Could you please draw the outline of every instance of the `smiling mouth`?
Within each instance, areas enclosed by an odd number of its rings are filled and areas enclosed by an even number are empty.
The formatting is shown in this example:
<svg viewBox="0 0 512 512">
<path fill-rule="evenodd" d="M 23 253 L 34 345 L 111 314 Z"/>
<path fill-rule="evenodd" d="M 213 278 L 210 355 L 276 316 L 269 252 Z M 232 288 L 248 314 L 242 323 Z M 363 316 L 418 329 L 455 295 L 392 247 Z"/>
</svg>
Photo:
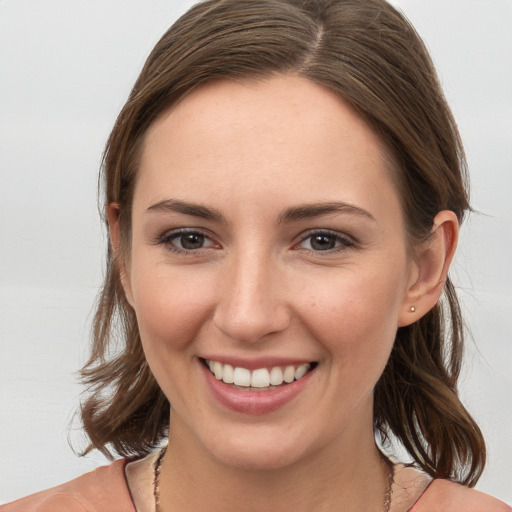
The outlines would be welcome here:
<svg viewBox="0 0 512 512">
<path fill-rule="evenodd" d="M 202 359 L 203 362 L 216 379 L 237 388 L 248 391 L 269 391 L 286 385 L 303 378 L 306 374 L 310 372 L 317 366 L 316 362 L 305 363 L 297 365 L 276 366 L 268 368 L 260 368 L 252 370 L 241 367 L 237 367 L 217 361 Z"/>
</svg>

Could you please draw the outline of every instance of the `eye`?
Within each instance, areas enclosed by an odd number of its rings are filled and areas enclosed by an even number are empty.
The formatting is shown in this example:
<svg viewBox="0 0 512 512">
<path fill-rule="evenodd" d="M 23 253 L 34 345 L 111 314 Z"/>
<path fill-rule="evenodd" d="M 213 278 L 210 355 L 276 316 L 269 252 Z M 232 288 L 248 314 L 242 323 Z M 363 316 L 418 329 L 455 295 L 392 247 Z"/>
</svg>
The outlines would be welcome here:
<svg viewBox="0 0 512 512">
<path fill-rule="evenodd" d="M 179 253 L 189 253 L 205 249 L 216 247 L 217 244 L 202 232 L 193 230 L 181 230 L 177 231 L 173 231 L 165 233 L 157 239 L 157 243 L 163 244 L 171 251 Z"/>
<path fill-rule="evenodd" d="M 178 236 L 173 239 L 172 243 L 179 247 L 181 249 L 190 250 L 194 250 L 202 248 L 204 246 L 206 237 L 200 233 L 186 233 Z"/>
<path fill-rule="evenodd" d="M 334 232 L 322 230 L 308 233 L 296 247 L 298 248 L 316 252 L 326 252 L 346 249 L 347 247 L 351 247 L 355 245 L 355 243 L 350 237 Z"/>
</svg>

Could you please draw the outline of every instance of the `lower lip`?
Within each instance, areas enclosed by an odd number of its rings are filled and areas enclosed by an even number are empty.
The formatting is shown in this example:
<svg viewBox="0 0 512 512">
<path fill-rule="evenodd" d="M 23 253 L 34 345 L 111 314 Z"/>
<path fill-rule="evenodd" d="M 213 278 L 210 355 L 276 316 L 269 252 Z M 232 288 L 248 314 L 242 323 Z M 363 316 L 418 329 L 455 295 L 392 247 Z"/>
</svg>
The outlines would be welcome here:
<svg viewBox="0 0 512 512">
<path fill-rule="evenodd" d="M 201 362 L 200 364 L 208 386 L 214 398 L 224 407 L 233 411 L 248 414 L 264 414 L 276 411 L 291 401 L 302 392 L 309 381 L 312 371 L 308 372 L 305 376 L 300 379 L 289 384 L 283 385 L 267 391 L 245 391 L 231 386 L 216 378 Z"/>
</svg>

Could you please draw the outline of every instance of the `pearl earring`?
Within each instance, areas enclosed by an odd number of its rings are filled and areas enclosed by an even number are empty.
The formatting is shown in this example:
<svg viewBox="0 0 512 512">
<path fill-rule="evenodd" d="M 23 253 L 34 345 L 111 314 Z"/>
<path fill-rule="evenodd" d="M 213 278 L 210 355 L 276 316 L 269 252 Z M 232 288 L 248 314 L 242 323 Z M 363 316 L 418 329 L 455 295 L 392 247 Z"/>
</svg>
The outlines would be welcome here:
<svg viewBox="0 0 512 512">
<path fill-rule="evenodd" d="M 415 306 L 411 306 L 410 308 L 410 312 L 412 313 L 416 311 L 416 310 Z"/>
</svg>

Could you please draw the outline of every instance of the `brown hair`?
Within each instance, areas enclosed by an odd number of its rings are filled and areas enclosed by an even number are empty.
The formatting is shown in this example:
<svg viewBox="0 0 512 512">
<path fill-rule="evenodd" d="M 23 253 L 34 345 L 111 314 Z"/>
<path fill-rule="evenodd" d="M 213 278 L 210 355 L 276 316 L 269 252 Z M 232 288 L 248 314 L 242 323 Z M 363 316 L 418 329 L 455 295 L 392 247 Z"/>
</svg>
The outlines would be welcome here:
<svg viewBox="0 0 512 512">
<path fill-rule="evenodd" d="M 398 162 L 395 179 L 401 196 L 410 239 L 416 243 L 429 235 L 435 215 L 442 210 L 453 210 L 460 221 L 469 207 L 463 150 L 457 129 L 440 87 L 432 62 L 421 40 L 404 16 L 382 0 L 208 0 L 194 6 L 166 32 L 153 50 L 115 124 L 104 153 L 102 177 L 106 204 L 119 203 L 122 235 L 129 250 L 132 199 L 137 175 L 138 154 L 147 129 L 160 115 L 202 83 L 216 79 L 261 79 L 277 73 L 298 75 L 330 89 L 350 103 L 380 135 Z M 462 358 L 463 326 L 454 286 L 447 280 L 442 301 L 413 325 L 399 328 L 389 362 L 375 389 L 375 431 L 385 440 L 392 435 L 402 443 L 421 468 L 434 477 L 449 478 L 474 486 L 485 465 L 485 445 L 481 432 L 457 396 L 457 382 Z M 143 354 L 135 314 L 127 302 L 120 281 L 118 264 L 109 248 L 106 275 L 95 316 L 91 357 L 81 372 L 90 394 L 82 405 L 82 421 L 92 444 L 87 448 L 127 455 L 145 455 L 167 435 L 170 405 L 154 379 Z"/>
</svg>

